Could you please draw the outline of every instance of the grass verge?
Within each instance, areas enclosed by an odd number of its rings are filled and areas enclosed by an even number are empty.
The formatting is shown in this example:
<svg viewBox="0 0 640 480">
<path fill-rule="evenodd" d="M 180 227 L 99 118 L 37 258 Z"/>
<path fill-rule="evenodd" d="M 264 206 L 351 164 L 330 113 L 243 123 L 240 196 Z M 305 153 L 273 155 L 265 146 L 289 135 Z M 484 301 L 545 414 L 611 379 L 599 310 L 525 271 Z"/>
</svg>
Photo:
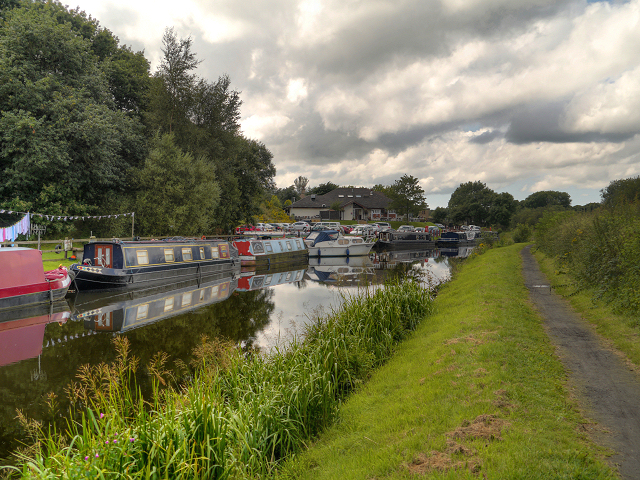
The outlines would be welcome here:
<svg viewBox="0 0 640 480">
<path fill-rule="evenodd" d="M 490 250 L 464 263 L 455 278 L 441 289 L 435 302 L 435 313 L 404 342 L 390 361 L 374 373 L 370 381 L 341 408 L 338 422 L 322 434 L 309 449 L 284 465 L 276 475 L 278 479 L 326 479 L 473 478 L 500 479 L 509 478 L 600 479 L 617 477 L 602 459 L 606 453 L 588 440 L 582 427 L 584 421 L 567 392 L 565 373 L 541 324 L 541 320 L 531 307 L 521 273 L 521 244 Z"/>
</svg>

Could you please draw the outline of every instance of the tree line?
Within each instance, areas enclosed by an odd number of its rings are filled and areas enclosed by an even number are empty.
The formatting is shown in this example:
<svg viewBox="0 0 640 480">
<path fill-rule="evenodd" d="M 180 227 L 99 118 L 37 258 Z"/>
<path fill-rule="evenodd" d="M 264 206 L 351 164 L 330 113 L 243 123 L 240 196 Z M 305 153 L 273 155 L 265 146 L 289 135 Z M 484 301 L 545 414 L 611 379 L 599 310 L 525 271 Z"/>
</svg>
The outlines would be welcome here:
<svg viewBox="0 0 640 480">
<path fill-rule="evenodd" d="M 240 130 L 240 93 L 232 88 L 230 78 L 224 73 L 213 83 L 194 74 L 199 62 L 190 38 L 180 39 L 171 27 L 164 32 L 161 65 L 153 74 L 143 52 L 135 52 L 95 20 L 78 9 L 71 10 L 57 2 L 24 0 L 0 0 L 0 209 L 37 212 L 62 216 L 81 216 L 136 212 L 136 235 L 196 235 L 227 231 L 260 213 L 260 205 L 275 190 L 273 156 L 264 144 L 245 137 Z M 50 222 L 48 231 L 54 234 L 80 235 L 87 233 L 124 236 L 131 229 L 130 220 Z"/>
</svg>

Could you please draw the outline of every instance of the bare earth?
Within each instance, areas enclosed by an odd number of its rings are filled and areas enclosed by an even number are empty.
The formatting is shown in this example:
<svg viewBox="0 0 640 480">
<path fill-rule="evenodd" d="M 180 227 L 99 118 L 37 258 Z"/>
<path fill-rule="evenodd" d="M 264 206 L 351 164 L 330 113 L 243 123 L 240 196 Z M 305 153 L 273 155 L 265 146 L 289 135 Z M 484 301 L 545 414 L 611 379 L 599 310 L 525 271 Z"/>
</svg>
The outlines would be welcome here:
<svg viewBox="0 0 640 480">
<path fill-rule="evenodd" d="M 599 428 L 590 429 L 595 442 L 616 452 L 608 461 L 617 466 L 623 479 L 640 479 L 640 380 L 619 355 L 606 347 L 600 337 L 594 333 L 593 328 L 574 311 L 566 300 L 551 291 L 548 280 L 541 272 L 530 251 L 530 246 L 522 250 L 524 281 L 530 292 L 530 298 L 543 318 L 548 335 L 557 348 L 557 352 L 567 371 L 570 384 L 586 416 L 598 423 Z"/>
</svg>

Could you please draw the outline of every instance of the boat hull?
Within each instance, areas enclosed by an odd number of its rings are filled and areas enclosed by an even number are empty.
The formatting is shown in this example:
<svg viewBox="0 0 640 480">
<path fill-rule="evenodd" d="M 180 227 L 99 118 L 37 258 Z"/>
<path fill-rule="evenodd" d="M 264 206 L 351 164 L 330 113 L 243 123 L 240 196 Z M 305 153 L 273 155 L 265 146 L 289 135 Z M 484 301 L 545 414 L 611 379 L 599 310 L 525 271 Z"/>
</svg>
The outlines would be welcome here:
<svg viewBox="0 0 640 480">
<path fill-rule="evenodd" d="M 307 259 L 308 253 L 306 248 L 302 239 L 298 238 L 280 238 L 276 239 L 267 238 L 263 239 L 245 239 L 233 241 L 233 245 L 238 249 L 238 256 L 243 266 L 269 267 L 273 265 L 277 265 L 298 263 Z"/>
<path fill-rule="evenodd" d="M 368 255 L 375 243 L 363 243 L 361 244 L 344 246 L 338 245 L 330 245 L 324 246 L 320 245 L 308 248 L 310 257 L 338 257 L 361 256 Z"/>
</svg>

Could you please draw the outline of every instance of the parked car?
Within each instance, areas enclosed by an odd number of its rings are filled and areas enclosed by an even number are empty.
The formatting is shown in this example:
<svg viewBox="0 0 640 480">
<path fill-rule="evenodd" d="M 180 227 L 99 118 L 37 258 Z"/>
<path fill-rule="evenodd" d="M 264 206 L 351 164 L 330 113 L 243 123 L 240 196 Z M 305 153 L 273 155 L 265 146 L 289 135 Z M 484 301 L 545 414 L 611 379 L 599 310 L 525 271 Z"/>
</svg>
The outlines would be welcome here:
<svg viewBox="0 0 640 480">
<path fill-rule="evenodd" d="M 256 230 L 261 231 L 274 231 L 275 229 L 271 224 L 265 223 L 258 223 L 256 226 Z"/>
<path fill-rule="evenodd" d="M 432 235 L 436 236 L 440 235 L 441 231 L 437 226 L 429 226 L 428 229 L 428 233 Z"/>
<path fill-rule="evenodd" d="M 374 225 L 378 225 L 378 230 L 391 229 L 391 227 L 390 223 L 386 222 L 375 222 Z"/>
<path fill-rule="evenodd" d="M 426 231 L 425 227 L 416 227 L 414 231 L 416 232 L 423 233 Z"/>
<path fill-rule="evenodd" d="M 304 221 L 298 221 L 300 222 L 296 222 L 292 225 L 292 229 L 295 231 L 308 231 L 311 229 L 311 225 L 308 222 Z"/>
<path fill-rule="evenodd" d="M 357 225 L 351 230 L 349 234 L 351 235 L 362 236 L 369 236 L 374 234 L 376 230 L 373 225 Z"/>
<path fill-rule="evenodd" d="M 434 225 L 437 226 L 440 230 L 444 230 L 445 228 L 445 226 L 443 224 L 437 223 Z"/>
<path fill-rule="evenodd" d="M 345 235 L 350 233 L 352 230 L 354 228 L 348 225 L 341 225 L 339 229 L 340 230 L 345 234 Z"/>
<path fill-rule="evenodd" d="M 237 227 L 236 226 L 235 233 L 238 234 L 242 234 L 246 231 L 256 231 L 256 227 L 250 224 L 244 224 L 246 225 L 241 225 Z"/>
<path fill-rule="evenodd" d="M 396 230 L 399 232 L 411 232 L 415 231 L 414 227 L 411 225 L 402 225 Z"/>
</svg>

